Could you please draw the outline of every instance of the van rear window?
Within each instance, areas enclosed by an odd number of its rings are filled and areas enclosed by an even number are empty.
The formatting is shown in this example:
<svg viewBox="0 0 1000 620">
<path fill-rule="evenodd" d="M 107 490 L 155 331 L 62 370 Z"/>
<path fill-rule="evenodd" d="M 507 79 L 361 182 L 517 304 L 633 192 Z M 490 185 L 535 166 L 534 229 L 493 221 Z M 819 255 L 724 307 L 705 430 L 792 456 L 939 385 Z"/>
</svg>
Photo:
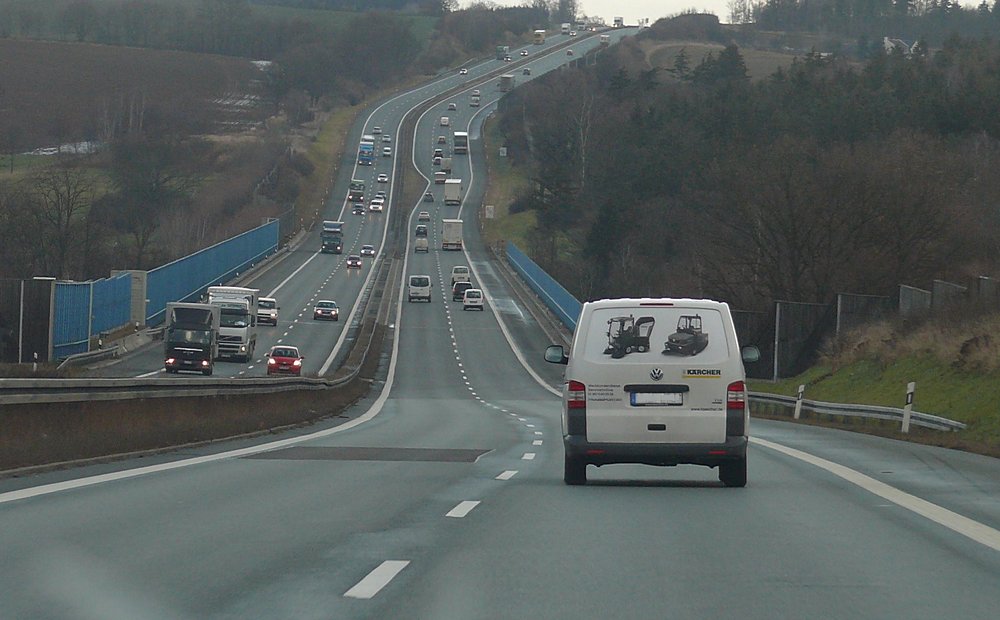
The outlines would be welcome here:
<svg viewBox="0 0 1000 620">
<path fill-rule="evenodd" d="M 422 287 L 430 285 L 430 277 L 412 277 L 410 280 L 410 285 L 413 286 Z"/>
<path fill-rule="evenodd" d="M 716 310 L 675 307 L 646 307 L 624 306 L 620 308 L 602 308 L 593 313 L 585 346 L 585 359 L 594 362 L 612 362 L 618 360 L 658 364 L 682 364 L 689 360 L 704 364 L 717 364 L 727 360 L 729 347 L 721 313 Z"/>
</svg>

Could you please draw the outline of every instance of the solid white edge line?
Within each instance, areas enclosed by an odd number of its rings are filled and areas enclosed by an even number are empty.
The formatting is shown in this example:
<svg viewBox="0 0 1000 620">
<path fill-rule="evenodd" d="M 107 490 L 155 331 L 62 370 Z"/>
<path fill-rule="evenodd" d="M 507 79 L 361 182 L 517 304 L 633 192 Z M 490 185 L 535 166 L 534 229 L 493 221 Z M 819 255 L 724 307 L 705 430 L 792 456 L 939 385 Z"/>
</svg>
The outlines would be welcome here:
<svg viewBox="0 0 1000 620">
<path fill-rule="evenodd" d="M 850 468 L 796 449 L 755 437 L 750 437 L 751 442 L 821 468 L 836 476 L 873 494 L 932 521 L 996 551 L 1000 551 L 1000 531 L 923 499 L 912 495 Z"/>
<path fill-rule="evenodd" d="M 477 500 L 467 500 L 461 502 L 457 505 L 445 515 L 446 517 L 457 518 L 463 518 L 469 514 L 474 508 L 478 506 L 481 502 Z"/>
<path fill-rule="evenodd" d="M 410 562 L 406 560 L 385 560 L 354 586 L 344 593 L 343 597 L 362 599 L 371 599 L 397 576 Z"/>
</svg>

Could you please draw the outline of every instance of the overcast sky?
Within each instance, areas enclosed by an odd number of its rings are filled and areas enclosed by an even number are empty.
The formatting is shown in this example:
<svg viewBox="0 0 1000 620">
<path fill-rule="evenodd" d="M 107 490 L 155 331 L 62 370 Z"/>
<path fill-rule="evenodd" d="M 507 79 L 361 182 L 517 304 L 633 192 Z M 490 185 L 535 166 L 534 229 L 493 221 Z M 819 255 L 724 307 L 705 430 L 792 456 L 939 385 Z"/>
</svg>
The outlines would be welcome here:
<svg viewBox="0 0 1000 620">
<path fill-rule="evenodd" d="M 578 0 L 579 9 L 587 15 L 604 17 L 609 26 L 614 16 L 623 16 L 626 24 L 636 24 L 638 19 L 648 17 L 651 23 L 664 16 L 677 14 L 688 9 L 693 8 L 716 14 L 724 22 L 728 22 L 728 0 Z M 526 0 L 493 0 L 497 5 L 512 6 L 524 4 Z M 980 0 L 960 0 L 961 4 L 966 7 L 979 5 Z M 460 0 L 460 6 L 467 6 L 473 2 L 469 0 Z"/>
</svg>

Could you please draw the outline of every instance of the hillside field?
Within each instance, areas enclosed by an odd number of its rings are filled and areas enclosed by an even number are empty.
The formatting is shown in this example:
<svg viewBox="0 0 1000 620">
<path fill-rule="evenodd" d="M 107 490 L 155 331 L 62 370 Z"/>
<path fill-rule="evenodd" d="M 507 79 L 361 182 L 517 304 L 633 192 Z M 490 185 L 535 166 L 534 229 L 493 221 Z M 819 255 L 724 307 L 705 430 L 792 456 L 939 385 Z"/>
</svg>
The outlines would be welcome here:
<svg viewBox="0 0 1000 620">
<path fill-rule="evenodd" d="M 165 113 L 180 115 L 195 114 L 222 115 L 212 104 L 216 99 L 238 97 L 255 89 L 253 81 L 261 77 L 261 71 L 245 59 L 182 52 L 83 44 L 12 39 L 0 39 L 0 138 L 4 147 L 14 141 L 22 151 L 69 142 L 99 139 L 108 114 L 120 109 L 123 100 L 142 98 L 148 109 L 157 107 Z"/>
</svg>

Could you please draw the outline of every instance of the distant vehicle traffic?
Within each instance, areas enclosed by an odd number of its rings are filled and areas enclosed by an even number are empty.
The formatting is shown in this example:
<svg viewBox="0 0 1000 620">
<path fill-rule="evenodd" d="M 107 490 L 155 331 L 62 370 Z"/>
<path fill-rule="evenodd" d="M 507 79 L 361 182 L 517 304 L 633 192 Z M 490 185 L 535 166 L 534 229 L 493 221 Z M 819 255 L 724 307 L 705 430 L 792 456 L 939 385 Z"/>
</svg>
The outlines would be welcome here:
<svg viewBox="0 0 1000 620">
<path fill-rule="evenodd" d="M 471 274 L 468 266 L 459 265 L 452 268 L 451 277 L 450 281 L 452 286 L 457 282 L 471 282 Z"/>
<path fill-rule="evenodd" d="M 321 253 L 331 253 L 338 254 L 342 253 L 343 245 L 343 231 L 344 223 L 341 221 L 335 221 L 327 220 L 322 222 L 322 228 L 320 232 L 321 240 Z"/>
<path fill-rule="evenodd" d="M 358 255 L 349 255 L 346 262 L 346 268 L 361 268 L 363 264 L 362 258 Z"/>
<path fill-rule="evenodd" d="M 408 302 L 412 302 L 415 300 L 425 300 L 431 303 L 431 278 L 427 275 L 410 275 L 408 283 Z"/>
<path fill-rule="evenodd" d="M 463 68 L 459 70 L 459 74 L 462 75 L 466 75 L 468 74 L 468 70 L 465 68 Z"/>
<path fill-rule="evenodd" d="M 526 50 L 521 50 L 520 55 L 520 56 L 525 57 L 529 55 L 529 54 L 528 50 L 524 49 Z"/>
<path fill-rule="evenodd" d="M 275 326 L 278 324 L 278 312 L 279 308 L 277 304 L 277 300 L 273 298 L 261 297 L 258 301 L 258 323 L 262 324 L 265 323 Z"/>
<path fill-rule="evenodd" d="M 469 140 L 469 136 L 468 132 L 460 131 L 455 131 L 453 138 L 453 149 L 455 154 L 464 154 L 468 153 Z"/>
<path fill-rule="evenodd" d="M 453 110 L 457 110 L 457 104 L 454 102 L 449 102 L 447 108 L 449 111 Z"/>
<path fill-rule="evenodd" d="M 382 156 L 385 157 L 391 157 L 392 155 L 392 148 L 388 146 L 382 148 Z"/>
<path fill-rule="evenodd" d="M 430 215 L 428 211 L 420 211 L 417 218 L 418 222 L 429 222 L 430 220 Z"/>
<path fill-rule="evenodd" d="M 389 179 L 388 174 L 384 173 L 380 173 L 377 177 L 377 182 L 380 183 L 387 183 Z"/>
<path fill-rule="evenodd" d="M 354 203 L 352 207 L 352 214 L 357 215 L 362 215 L 366 213 L 365 207 L 363 203 Z"/>
<path fill-rule="evenodd" d="M 320 300 L 315 303 L 313 316 L 314 320 L 328 320 L 339 321 L 339 308 L 337 302 L 330 300 Z"/>
<path fill-rule="evenodd" d="M 166 307 L 164 329 L 164 368 L 166 373 L 177 373 L 182 370 L 200 372 L 208 377 L 213 374 L 214 362 L 219 356 L 219 338 L 221 315 L 220 306 L 212 304 L 198 304 L 169 302 Z"/>
<path fill-rule="evenodd" d="M 267 371 L 267 375 L 280 374 L 300 375 L 304 358 L 300 353 L 298 348 L 294 346 L 284 345 L 275 345 L 268 354 Z"/>
<path fill-rule="evenodd" d="M 463 221 L 460 219 L 444 219 L 442 222 L 442 250 L 456 250 L 461 251 L 463 247 Z M 453 269 L 452 282 L 456 272 Z M 465 267 L 465 273 L 468 274 L 468 268 Z"/>
<path fill-rule="evenodd" d="M 483 311 L 484 309 L 484 303 L 483 294 L 480 289 L 473 288 L 469 288 L 465 290 L 463 298 L 463 310 L 476 309 Z"/>
<path fill-rule="evenodd" d="M 258 289 L 226 286 L 210 286 L 206 291 L 208 303 L 218 305 L 220 310 L 219 358 L 232 358 L 244 363 L 253 358 L 257 337 Z"/>
<path fill-rule="evenodd" d="M 453 283 L 452 287 L 452 301 L 464 301 L 464 297 L 465 291 L 472 288 L 472 283 L 467 281 L 461 281 Z"/>
<path fill-rule="evenodd" d="M 376 253 L 374 246 L 369 244 L 366 244 L 361 246 L 360 252 L 361 257 L 375 257 Z"/>
<path fill-rule="evenodd" d="M 440 126 L 450 126 L 450 121 L 449 117 L 443 115 L 440 119 Z"/>
</svg>

